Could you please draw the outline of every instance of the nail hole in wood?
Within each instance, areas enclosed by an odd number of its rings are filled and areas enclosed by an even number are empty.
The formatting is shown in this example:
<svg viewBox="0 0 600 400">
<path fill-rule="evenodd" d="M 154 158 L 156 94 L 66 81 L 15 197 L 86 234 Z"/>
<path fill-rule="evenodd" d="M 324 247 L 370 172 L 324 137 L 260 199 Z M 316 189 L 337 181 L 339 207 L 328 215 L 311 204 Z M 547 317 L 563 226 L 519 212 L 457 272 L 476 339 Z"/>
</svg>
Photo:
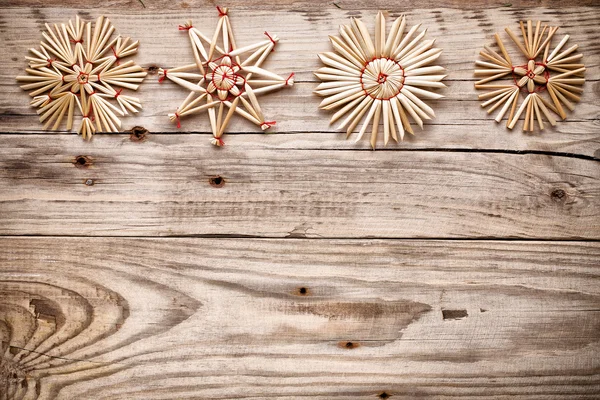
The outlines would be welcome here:
<svg viewBox="0 0 600 400">
<path fill-rule="evenodd" d="M 153 74 L 157 74 L 159 67 L 155 65 L 152 65 L 148 67 L 148 73 L 152 75 Z"/>
<path fill-rule="evenodd" d="M 462 319 L 468 317 L 468 313 L 467 310 L 463 309 L 442 309 L 442 316 L 444 320 L 453 320 Z"/>
<path fill-rule="evenodd" d="M 551 192 L 551 198 L 556 202 L 563 202 L 565 199 L 567 195 L 565 191 L 562 189 L 556 189 Z"/>
<path fill-rule="evenodd" d="M 136 142 L 140 142 L 145 140 L 149 131 L 145 128 L 140 126 L 136 126 L 131 129 L 131 131 L 130 140 Z"/>
<path fill-rule="evenodd" d="M 73 162 L 76 167 L 81 168 L 85 168 L 89 167 L 91 163 L 91 159 L 89 157 L 80 155 L 80 156 L 75 157 L 74 162 Z"/>
<path fill-rule="evenodd" d="M 209 184 L 214 187 L 218 188 L 223 187 L 225 183 L 225 179 L 223 177 L 219 176 L 216 176 L 209 178 Z"/>
<path fill-rule="evenodd" d="M 94 184 L 94 183 L 93 179 L 88 179 L 85 181 L 85 185 L 89 186 L 93 186 Z"/>
<path fill-rule="evenodd" d="M 378 397 L 381 399 L 387 399 L 391 397 L 391 395 L 386 392 L 382 392 Z"/>
<path fill-rule="evenodd" d="M 349 341 L 343 341 L 337 344 L 341 347 L 347 349 L 354 349 L 360 346 L 359 345 L 359 344 L 355 342 Z"/>
<path fill-rule="evenodd" d="M 307 295 L 308 293 L 308 289 L 305 287 L 301 287 L 298 289 L 298 293 L 301 295 Z"/>
</svg>

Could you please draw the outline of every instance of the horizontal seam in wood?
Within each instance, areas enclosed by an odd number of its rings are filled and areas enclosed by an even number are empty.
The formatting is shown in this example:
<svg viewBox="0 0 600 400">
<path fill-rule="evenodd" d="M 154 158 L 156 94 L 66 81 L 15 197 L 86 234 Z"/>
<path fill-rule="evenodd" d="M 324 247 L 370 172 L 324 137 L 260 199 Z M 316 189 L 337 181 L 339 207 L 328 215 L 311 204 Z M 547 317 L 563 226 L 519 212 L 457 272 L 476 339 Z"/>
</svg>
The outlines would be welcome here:
<svg viewBox="0 0 600 400">
<path fill-rule="evenodd" d="M 586 243 L 600 243 L 600 238 L 589 239 L 573 238 L 574 239 L 548 238 L 494 237 L 490 236 L 482 237 L 461 238 L 457 237 L 352 237 L 319 236 L 311 237 L 260 236 L 256 235 L 232 234 L 189 234 L 167 235 L 155 236 L 157 235 L 134 235 L 130 236 L 124 235 L 55 235 L 33 234 L 17 234 L 15 235 L 5 234 L 0 236 L 0 240 L 4 239 L 25 238 L 62 238 L 66 239 L 71 238 L 96 238 L 100 239 L 105 238 L 134 240 L 135 239 L 192 239 L 196 238 L 201 239 L 233 239 L 237 240 L 241 239 L 256 240 L 279 240 L 292 241 L 299 240 L 340 241 L 429 241 L 476 242 L 525 242 L 529 243 L 538 242 L 548 243 L 553 242 Z"/>
</svg>

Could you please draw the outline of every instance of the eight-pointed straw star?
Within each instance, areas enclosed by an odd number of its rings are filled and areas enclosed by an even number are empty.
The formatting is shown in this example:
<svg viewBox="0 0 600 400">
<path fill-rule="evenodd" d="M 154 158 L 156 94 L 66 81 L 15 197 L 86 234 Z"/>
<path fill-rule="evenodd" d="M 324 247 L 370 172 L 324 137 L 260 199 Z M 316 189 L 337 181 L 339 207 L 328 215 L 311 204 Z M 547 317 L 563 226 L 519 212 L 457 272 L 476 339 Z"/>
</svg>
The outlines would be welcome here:
<svg viewBox="0 0 600 400">
<path fill-rule="evenodd" d="M 237 48 L 226 8 L 217 7 L 220 17 L 212 40 L 205 36 L 188 21 L 185 25 L 178 28 L 188 32 L 194 55 L 195 63 L 171 69 L 159 69 L 160 83 L 166 78 L 191 91 L 174 114 L 169 114 L 171 121 L 177 121 L 177 126 L 180 127 L 180 117 L 207 110 L 213 134 L 212 145 L 222 146 L 223 142 L 221 138 L 232 116 L 235 112 L 265 130 L 274 125 L 276 121 L 266 121 L 257 99 L 257 95 L 273 91 L 293 84 L 293 73 L 285 78 L 264 69 L 259 68 L 272 51 L 279 40 L 277 36 L 266 33 L 267 39 L 241 48 Z"/>
</svg>

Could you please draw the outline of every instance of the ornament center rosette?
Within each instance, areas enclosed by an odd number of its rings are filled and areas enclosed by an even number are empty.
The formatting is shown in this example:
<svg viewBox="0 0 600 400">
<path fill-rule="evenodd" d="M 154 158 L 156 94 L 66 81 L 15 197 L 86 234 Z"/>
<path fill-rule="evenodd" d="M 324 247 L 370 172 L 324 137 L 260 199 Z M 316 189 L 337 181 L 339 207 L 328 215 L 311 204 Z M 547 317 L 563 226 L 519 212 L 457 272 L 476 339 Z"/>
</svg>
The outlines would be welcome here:
<svg viewBox="0 0 600 400">
<path fill-rule="evenodd" d="M 207 89 L 210 94 L 217 92 L 218 97 L 221 101 L 225 101 L 229 97 L 237 97 L 242 93 L 244 85 L 246 81 L 245 77 L 239 74 L 241 67 L 231 60 L 230 56 L 224 56 L 217 62 L 209 62 L 209 67 L 212 72 L 205 77 L 209 82 Z"/>
<path fill-rule="evenodd" d="M 537 62 L 534 60 L 529 60 L 528 63 L 520 66 L 513 67 L 512 71 L 514 80 L 516 85 L 521 88 L 526 89 L 528 93 L 538 92 L 545 89 L 549 79 L 550 73 L 543 62 Z"/>
<path fill-rule="evenodd" d="M 386 58 L 377 58 L 367 63 L 361 72 L 360 81 L 363 91 L 374 99 L 387 100 L 398 95 L 401 91 L 405 80 L 404 70 L 398 62 L 392 59 Z"/>
</svg>

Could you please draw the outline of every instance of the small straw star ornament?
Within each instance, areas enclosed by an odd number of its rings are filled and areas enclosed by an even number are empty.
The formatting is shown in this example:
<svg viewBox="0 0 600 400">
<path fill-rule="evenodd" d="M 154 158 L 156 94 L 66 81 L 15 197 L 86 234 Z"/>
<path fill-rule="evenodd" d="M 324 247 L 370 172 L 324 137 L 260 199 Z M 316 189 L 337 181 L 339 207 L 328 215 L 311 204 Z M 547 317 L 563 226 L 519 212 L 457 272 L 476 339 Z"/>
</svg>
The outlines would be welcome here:
<svg viewBox="0 0 600 400">
<path fill-rule="evenodd" d="M 192 25 L 191 21 L 179 26 L 179 30 L 187 31 L 194 55 L 195 63 L 171 69 L 159 69 L 159 83 L 167 79 L 191 91 L 175 113 L 169 114 L 170 119 L 177 122 L 177 127 L 180 128 L 180 118 L 184 116 L 207 111 L 209 116 L 213 137 L 210 142 L 217 147 L 225 144 L 221 138 L 232 116 L 236 113 L 265 130 L 274 125 L 276 121 L 266 121 L 257 99 L 258 95 L 294 85 L 293 72 L 286 79 L 260 67 L 274 49 L 279 40 L 278 36 L 265 33 L 267 39 L 248 46 L 237 47 L 228 15 L 228 8 L 217 7 L 220 17 L 213 37 L 209 38 Z"/>
<path fill-rule="evenodd" d="M 66 116 L 66 130 L 72 130 L 76 109 L 83 116 L 78 131 L 88 141 L 96 131 L 119 131 L 121 127 L 121 117 L 131 112 L 136 114 L 142 106 L 138 98 L 122 94 L 123 89 L 137 90 L 147 73 L 132 61 L 120 62 L 118 61 L 136 53 L 139 42 L 118 36 L 111 38 L 115 29 L 110 20 L 102 16 L 98 18 L 92 29 L 92 22 L 86 23 L 76 16 L 75 23 L 71 20 L 66 24 L 54 24 L 53 29 L 46 23 L 46 31 L 42 33 L 44 39 L 39 49 L 30 49 L 32 56 L 25 57 L 29 62 L 28 75 L 16 77 L 17 81 L 26 83 L 20 87 L 28 92 L 33 98 L 31 105 L 38 108 L 37 112 L 45 129 L 58 130 Z M 110 102 L 115 100 L 119 107 Z"/>
<path fill-rule="evenodd" d="M 384 14 L 380 12 L 376 16 L 375 38 L 374 43 L 363 21 L 353 18 L 350 25 L 341 25 L 339 30 L 340 36 L 329 36 L 335 52 L 326 52 L 318 55 L 325 66 L 316 71 L 315 75 L 323 81 L 314 92 L 326 98 L 320 104 L 321 109 L 330 110 L 344 106 L 332 116 L 330 123 L 334 123 L 343 116 L 345 116 L 338 129 L 346 128 L 348 137 L 365 117 L 356 139 L 358 143 L 372 122 L 370 144 L 375 150 L 380 122 L 383 122 L 384 144 L 388 143 L 390 136 L 397 142 L 399 133 L 402 141 L 405 131 L 414 134 L 410 124 L 409 117 L 423 129 L 423 120 L 428 120 L 435 116 L 433 109 L 422 100 L 437 99 L 445 97 L 430 90 L 446 87 L 441 81 L 445 78 L 443 66 L 430 66 L 441 54 L 442 50 L 433 47 L 435 40 L 424 40 L 426 30 L 416 34 L 421 24 L 411 27 L 405 35 L 406 19 L 403 15 L 395 20 L 386 39 L 386 24 Z"/>
<path fill-rule="evenodd" d="M 583 91 L 585 65 L 580 62 L 583 54 L 574 54 L 578 48 L 576 44 L 564 50 L 563 49 L 569 38 L 566 34 L 556 47 L 550 52 L 552 39 L 559 27 L 541 26 L 541 21 L 537 21 L 534 28 L 531 20 L 526 23 L 520 22 L 522 41 L 508 27 L 504 29 L 527 61 L 521 65 L 515 65 L 498 33 L 494 35 L 500 54 L 486 44 L 480 54 L 486 61 L 476 60 L 475 76 L 484 78 L 475 83 L 476 89 L 489 89 L 487 93 L 479 95 L 479 99 L 484 101 L 481 107 L 488 107 L 488 114 L 500 108 L 495 120 L 498 124 L 508 112 L 507 127 L 512 130 L 524 112 L 523 131 L 533 131 L 536 121 L 541 131 L 544 129 L 544 117 L 553 127 L 557 123 L 555 114 L 563 120 L 567 117 L 563 105 L 571 111 L 575 108 L 573 102 L 578 102 Z M 522 103 L 518 106 L 522 91 L 527 93 Z M 548 93 L 548 98 L 542 94 Z"/>
</svg>

